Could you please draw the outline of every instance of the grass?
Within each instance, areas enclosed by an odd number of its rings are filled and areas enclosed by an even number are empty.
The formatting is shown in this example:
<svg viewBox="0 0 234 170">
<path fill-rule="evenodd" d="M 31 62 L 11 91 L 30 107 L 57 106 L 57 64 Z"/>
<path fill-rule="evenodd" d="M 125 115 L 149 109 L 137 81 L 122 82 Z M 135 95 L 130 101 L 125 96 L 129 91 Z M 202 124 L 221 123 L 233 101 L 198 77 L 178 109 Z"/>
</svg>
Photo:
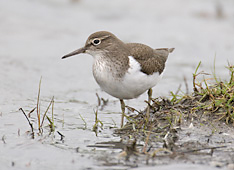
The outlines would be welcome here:
<svg viewBox="0 0 234 170">
<path fill-rule="evenodd" d="M 222 121 L 223 120 L 228 124 L 232 124 L 234 127 L 234 77 L 234 67 L 230 65 L 227 68 L 230 74 L 229 80 L 219 80 L 216 75 L 214 66 L 214 71 L 212 75 L 206 73 L 202 71 L 198 72 L 201 63 L 200 61 L 193 75 L 193 90 L 192 94 L 179 96 L 171 92 L 172 98 L 170 101 L 172 105 L 181 104 L 190 101 L 190 105 L 194 106 L 190 110 L 190 114 L 210 114 L 213 119 Z M 199 82 L 196 78 L 201 75 L 210 77 L 206 78 L 203 78 L 203 80 Z M 207 83 L 210 81 L 212 83 Z"/>
<path fill-rule="evenodd" d="M 84 130 L 87 129 L 87 123 L 84 118 L 83 118 L 81 114 L 79 114 L 80 117 L 84 123 L 84 129 L 83 127 Z"/>
<path fill-rule="evenodd" d="M 37 98 L 37 102 L 36 107 L 31 110 L 28 114 L 26 114 L 23 108 L 18 109 L 23 113 L 29 124 L 31 129 L 31 136 L 34 140 L 35 134 L 35 129 L 32 122 L 31 124 L 31 122 L 30 118 L 32 113 L 36 110 L 37 126 L 37 133 L 38 135 L 42 135 L 43 133 L 43 127 L 45 119 L 47 119 L 49 123 L 48 125 L 50 128 L 50 133 L 55 131 L 54 118 L 54 95 L 52 98 L 44 113 L 42 115 L 41 110 L 40 98 L 41 86 L 41 82 L 42 78 L 40 78 L 39 85 L 38 93 Z M 51 119 L 47 114 L 51 108 Z"/>
<path fill-rule="evenodd" d="M 222 80 L 218 80 L 214 71 L 213 76 L 214 77 L 210 78 L 211 80 L 215 79 L 215 84 L 208 84 L 209 79 L 205 79 L 201 82 L 198 82 L 194 84 L 194 89 L 196 89 L 192 95 L 192 96 L 200 98 L 197 102 L 197 109 L 199 109 L 204 112 L 208 112 L 214 116 L 218 116 L 217 120 L 223 120 L 228 124 L 232 124 L 234 127 L 234 81 L 233 77 L 234 73 L 234 67 L 230 65 L 226 68 L 229 70 L 230 76 L 229 80 L 228 81 Z"/>
<path fill-rule="evenodd" d="M 92 129 L 95 133 L 97 137 L 98 132 L 98 128 L 104 129 L 103 128 L 103 124 L 104 126 L 103 122 L 98 119 L 98 110 L 97 108 L 94 112 L 95 116 L 95 122 L 93 126 L 93 129 Z"/>
</svg>

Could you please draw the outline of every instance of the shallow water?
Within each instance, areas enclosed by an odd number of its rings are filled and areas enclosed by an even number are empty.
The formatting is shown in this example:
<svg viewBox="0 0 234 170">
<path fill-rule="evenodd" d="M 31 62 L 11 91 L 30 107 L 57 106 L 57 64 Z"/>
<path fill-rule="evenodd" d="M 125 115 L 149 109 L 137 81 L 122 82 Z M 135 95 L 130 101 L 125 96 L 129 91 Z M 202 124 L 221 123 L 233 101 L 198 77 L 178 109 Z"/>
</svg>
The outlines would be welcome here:
<svg viewBox="0 0 234 170">
<path fill-rule="evenodd" d="M 61 60 L 62 56 L 82 46 L 89 34 L 99 30 L 107 30 L 112 32 L 125 42 L 140 42 L 156 48 L 167 47 L 175 47 L 176 49 L 169 57 L 163 80 L 154 88 L 153 97 L 168 96 L 170 91 L 176 91 L 179 85 L 182 84 L 182 90 L 186 90 L 183 82 L 185 76 L 191 88 L 192 75 L 199 61 L 202 61 L 201 70 L 212 72 L 215 57 L 217 76 L 223 79 L 228 78 L 228 71 L 224 67 L 229 62 L 234 64 L 234 13 L 233 9 L 234 4 L 232 0 L 215 1 L 211 0 L 177 0 L 157 1 L 153 0 L 139 1 L 124 0 L 114 1 L 100 0 L 96 1 L 88 0 L 84 1 L 52 0 L 43 1 L 13 0 L 0 1 L 0 88 L 0 136 L 2 140 L 0 144 L 0 169 L 7 169 L 13 168 L 24 169 L 28 168 L 37 169 L 75 169 L 110 169 L 109 165 L 105 167 L 105 162 L 98 159 L 99 155 L 106 156 L 112 155 L 117 160 L 120 149 L 95 149 L 86 146 L 104 141 L 119 141 L 119 137 L 113 136 L 113 128 L 120 126 L 119 101 L 102 92 L 92 77 L 92 57 L 87 55 L 75 56 L 65 60 Z M 65 136 L 64 141 L 60 141 L 60 136 L 56 132 L 49 137 L 46 126 L 44 136 L 38 136 L 33 141 L 26 133 L 30 128 L 24 116 L 18 109 L 22 107 L 28 112 L 36 106 L 39 81 L 42 76 L 41 95 L 41 108 L 44 112 L 53 95 L 56 99 L 54 108 L 56 131 L 60 132 Z M 104 124 L 103 130 L 96 136 L 92 129 L 94 122 L 94 111 L 97 105 L 96 92 L 101 97 L 109 100 L 108 105 L 102 110 L 98 112 L 98 117 Z M 144 94 L 137 99 L 126 101 L 127 105 L 142 110 L 146 105 L 143 101 L 148 97 Z M 110 166 L 117 169 L 126 169 L 129 165 L 119 164 L 116 160 L 116 165 Z M 218 15 L 217 6 L 222 8 L 220 18 Z M 203 169 L 199 165 L 196 169 Z M 32 114 L 35 120 L 35 113 Z"/>
</svg>

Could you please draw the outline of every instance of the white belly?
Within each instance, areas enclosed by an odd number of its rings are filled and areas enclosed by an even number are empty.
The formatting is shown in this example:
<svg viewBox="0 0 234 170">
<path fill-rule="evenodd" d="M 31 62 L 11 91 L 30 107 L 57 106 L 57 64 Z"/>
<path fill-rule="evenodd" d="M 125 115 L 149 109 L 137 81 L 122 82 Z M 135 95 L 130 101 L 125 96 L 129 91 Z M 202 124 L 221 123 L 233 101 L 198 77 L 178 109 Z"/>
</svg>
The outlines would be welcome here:
<svg viewBox="0 0 234 170">
<path fill-rule="evenodd" d="M 115 71 L 114 67 L 110 67 L 106 65 L 108 65 L 105 61 L 95 60 L 93 67 L 93 74 L 95 79 L 101 88 L 106 92 L 114 97 L 121 99 L 129 99 L 136 98 L 147 90 L 155 86 L 161 78 L 163 74 L 159 75 L 159 73 L 155 73 L 151 75 L 145 75 L 147 74 L 140 72 L 141 68 L 139 63 L 132 57 L 130 55 L 129 60 L 129 64 L 130 66 L 125 75 L 122 77 L 114 76 L 116 75 L 112 73 Z"/>
</svg>

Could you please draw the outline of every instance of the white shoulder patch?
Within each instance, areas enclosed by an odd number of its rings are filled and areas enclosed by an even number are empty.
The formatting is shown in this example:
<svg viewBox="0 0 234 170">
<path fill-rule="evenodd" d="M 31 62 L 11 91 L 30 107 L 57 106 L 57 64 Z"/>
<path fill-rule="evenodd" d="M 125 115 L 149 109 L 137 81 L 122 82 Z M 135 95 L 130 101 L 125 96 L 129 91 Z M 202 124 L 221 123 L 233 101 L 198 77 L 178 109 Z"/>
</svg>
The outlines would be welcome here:
<svg viewBox="0 0 234 170">
<path fill-rule="evenodd" d="M 134 57 L 130 56 L 128 56 L 129 60 L 129 65 L 130 67 L 128 71 L 130 72 L 134 72 L 142 70 L 141 69 L 140 63 L 136 61 L 138 60 L 134 59 Z"/>
</svg>

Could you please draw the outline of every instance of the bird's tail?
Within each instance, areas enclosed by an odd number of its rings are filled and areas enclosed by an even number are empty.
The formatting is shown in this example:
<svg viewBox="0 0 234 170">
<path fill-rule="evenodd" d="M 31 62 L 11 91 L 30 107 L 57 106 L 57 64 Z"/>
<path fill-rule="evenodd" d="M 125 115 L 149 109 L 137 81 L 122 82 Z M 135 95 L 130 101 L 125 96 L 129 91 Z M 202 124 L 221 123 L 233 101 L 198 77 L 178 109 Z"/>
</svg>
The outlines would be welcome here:
<svg viewBox="0 0 234 170">
<path fill-rule="evenodd" d="M 175 48 L 170 48 L 168 49 L 169 53 L 172 53 L 173 52 Z"/>
<path fill-rule="evenodd" d="M 161 57 L 164 58 L 165 62 L 167 60 L 169 53 L 172 53 L 173 52 L 175 48 L 158 48 L 160 49 L 155 49 L 155 51 L 158 57 L 159 56 Z"/>
</svg>

